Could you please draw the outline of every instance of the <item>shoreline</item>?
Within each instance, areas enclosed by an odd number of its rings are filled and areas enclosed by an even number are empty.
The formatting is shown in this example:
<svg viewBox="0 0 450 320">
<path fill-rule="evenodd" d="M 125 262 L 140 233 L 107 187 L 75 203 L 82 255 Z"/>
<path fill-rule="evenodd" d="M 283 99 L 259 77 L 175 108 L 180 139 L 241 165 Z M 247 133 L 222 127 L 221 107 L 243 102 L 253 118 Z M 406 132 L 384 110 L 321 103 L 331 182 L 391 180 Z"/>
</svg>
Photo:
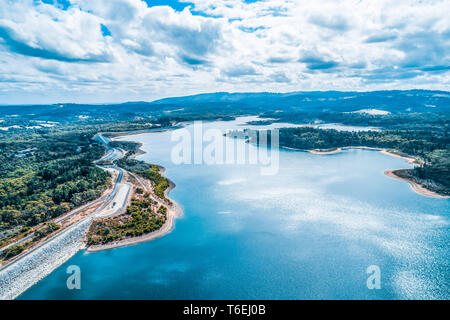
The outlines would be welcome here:
<svg viewBox="0 0 450 320">
<path fill-rule="evenodd" d="M 338 153 L 342 151 L 342 148 L 338 148 L 322 149 L 309 149 L 311 150 L 306 149 L 302 149 L 284 146 L 280 146 L 280 148 L 288 150 L 296 151 L 300 151 L 307 152 L 313 154 L 318 154 L 322 155 L 329 154 L 334 154 Z"/>
<path fill-rule="evenodd" d="M 435 198 L 441 198 L 446 199 L 450 198 L 450 196 L 447 196 L 439 194 L 430 190 L 411 180 L 401 177 L 396 174 L 397 170 L 398 171 L 403 169 L 390 169 L 392 170 L 388 170 L 384 171 L 384 174 L 389 177 L 405 182 L 407 182 L 415 192 L 421 195 L 422 195 Z"/>
<path fill-rule="evenodd" d="M 410 157 L 398 154 L 389 150 L 385 148 L 370 147 L 362 146 L 357 146 L 341 147 L 333 149 L 315 149 L 309 150 L 286 147 L 283 146 L 282 148 L 290 150 L 301 151 L 305 151 L 314 154 L 323 155 L 340 153 L 344 150 L 357 149 L 363 149 L 377 151 L 387 155 L 405 160 L 409 164 L 414 166 L 418 166 L 419 164 L 415 158 Z M 424 196 L 436 198 L 446 199 L 450 198 L 450 196 L 442 195 L 431 190 L 430 190 L 414 181 L 401 177 L 397 176 L 395 172 L 403 169 L 392 169 L 384 171 L 384 174 L 389 177 L 408 183 L 410 185 L 414 192 Z"/>
<path fill-rule="evenodd" d="M 143 146 L 143 143 L 134 141 L 125 141 L 127 142 L 131 142 L 137 144 L 137 148 L 135 153 L 132 155 L 128 157 L 131 159 L 137 159 L 135 158 L 141 155 L 146 154 L 146 152 L 140 148 Z M 124 138 L 132 134 L 128 133 L 125 133 L 127 134 L 115 136 L 111 138 L 111 141 L 121 141 L 120 138 Z M 167 130 L 162 130 L 160 131 L 154 131 L 148 132 L 138 133 L 135 135 L 139 135 L 151 133 L 163 132 Z"/>
<path fill-rule="evenodd" d="M 172 203 L 167 206 L 167 219 L 163 226 L 159 229 L 150 233 L 136 237 L 132 237 L 109 243 L 91 246 L 84 248 L 86 252 L 97 252 L 122 247 L 133 245 L 153 240 L 166 235 L 173 231 L 175 226 L 175 220 L 182 216 L 183 212 L 179 203 L 168 196 L 168 193 L 176 187 L 176 184 L 165 175 L 166 168 L 157 164 L 154 164 L 159 168 L 160 172 L 169 182 L 169 187 L 164 192 L 165 197 Z M 139 145 L 138 151 L 129 158 L 134 158 L 140 155 L 146 154 L 147 153 L 140 148 L 143 144 L 139 142 L 129 141 Z M 121 135 L 113 138 L 114 139 L 121 137 Z M 152 132 L 144 132 L 147 134 Z M 140 134 L 145 134 L 143 133 L 137 133 Z"/>
<path fill-rule="evenodd" d="M 173 203 L 168 207 L 167 214 L 167 219 L 163 226 L 159 229 L 150 233 L 137 237 L 128 238 L 106 244 L 96 245 L 85 248 L 86 252 L 95 252 L 117 248 L 141 243 L 144 242 L 150 241 L 163 236 L 170 233 L 174 229 L 175 225 L 175 219 L 181 217 L 183 212 L 180 205 L 175 201 L 167 195 L 176 186 L 171 180 L 166 177 L 169 182 L 169 187 L 165 191 L 165 197 Z M 165 168 L 158 165 L 159 168 L 165 171 Z"/>
<path fill-rule="evenodd" d="M 112 140 L 124 137 L 131 135 L 138 135 L 151 133 L 164 132 L 169 130 L 173 128 L 171 127 L 158 128 L 160 127 L 156 128 L 152 128 L 143 130 L 132 131 L 112 132 L 99 132 L 98 134 L 106 135 L 106 136 Z"/>
<path fill-rule="evenodd" d="M 418 165 L 418 164 L 415 158 L 410 157 L 398 154 L 388 150 L 389 149 L 383 148 L 374 147 L 360 146 L 350 146 L 346 147 L 340 147 L 333 149 L 319 149 L 305 150 L 313 154 L 334 154 L 342 152 L 344 150 L 357 149 L 361 149 L 377 151 L 390 156 L 406 160 L 409 164 L 416 166 Z"/>
<path fill-rule="evenodd" d="M 309 153 L 316 154 L 334 154 L 342 152 L 342 148 L 337 148 L 333 149 L 316 149 L 308 150 Z"/>
</svg>

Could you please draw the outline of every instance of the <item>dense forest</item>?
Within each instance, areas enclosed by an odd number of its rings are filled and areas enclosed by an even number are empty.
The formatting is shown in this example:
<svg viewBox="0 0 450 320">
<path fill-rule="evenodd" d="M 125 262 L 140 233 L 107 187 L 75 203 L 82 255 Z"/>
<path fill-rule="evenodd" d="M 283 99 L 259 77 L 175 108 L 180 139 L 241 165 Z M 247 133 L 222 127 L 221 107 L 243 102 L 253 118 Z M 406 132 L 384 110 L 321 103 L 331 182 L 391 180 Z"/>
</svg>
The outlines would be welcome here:
<svg viewBox="0 0 450 320">
<path fill-rule="evenodd" d="M 144 130 L 160 127 L 176 125 L 176 120 L 164 117 L 152 123 L 140 120 L 134 122 L 90 123 L 82 125 L 61 125 L 36 129 L 0 131 L 0 245 L 10 238 L 27 233 L 33 227 L 63 214 L 92 200 L 99 198 L 110 182 L 110 176 L 106 171 L 93 165 L 93 161 L 102 157 L 105 152 L 105 147 L 91 139 L 97 132 L 112 132 Z M 158 169 L 141 162 L 137 162 L 127 157 L 121 164 L 125 166 L 132 165 L 133 171 L 151 180 L 160 197 L 164 199 L 164 191 L 169 185 L 167 180 L 160 175 Z M 122 143 L 121 147 L 129 151 L 128 156 L 135 152 L 136 144 L 130 144 L 129 149 Z M 16 248 L 12 248 L 8 251 L 19 252 L 29 244 L 25 243 Z"/>
<path fill-rule="evenodd" d="M 74 208 L 99 197 L 108 185 L 110 177 L 108 173 L 92 164 L 92 161 L 102 156 L 105 149 L 90 139 L 92 132 L 84 131 L 64 131 L 51 133 L 33 134 L 16 134 L 3 137 L 0 142 L 0 231 L 6 236 L 5 230 L 19 230 L 25 226 L 31 227 L 67 212 Z"/>
</svg>

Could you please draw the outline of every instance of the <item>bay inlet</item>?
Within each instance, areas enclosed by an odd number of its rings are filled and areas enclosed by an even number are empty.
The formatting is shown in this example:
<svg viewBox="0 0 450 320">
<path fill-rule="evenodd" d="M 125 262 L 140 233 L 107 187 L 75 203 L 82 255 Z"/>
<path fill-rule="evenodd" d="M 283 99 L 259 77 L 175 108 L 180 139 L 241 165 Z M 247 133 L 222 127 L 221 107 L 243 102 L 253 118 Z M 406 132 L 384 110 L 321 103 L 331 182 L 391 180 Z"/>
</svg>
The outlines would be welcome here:
<svg viewBox="0 0 450 320">
<path fill-rule="evenodd" d="M 450 200 L 424 197 L 414 192 L 407 183 L 384 176 L 384 170 L 412 167 L 404 160 L 370 150 L 350 149 L 335 154 L 321 155 L 282 149 L 279 154 L 279 169 L 277 174 L 262 176 L 258 165 L 244 164 L 222 165 L 192 164 L 175 164 L 170 160 L 174 143 L 171 138 L 172 131 L 125 136 L 122 140 L 141 142 L 144 153 L 136 158 L 166 167 L 166 176 L 178 185 L 169 195 L 183 208 L 183 216 L 176 220 L 174 232 L 149 242 L 98 252 L 80 251 L 62 265 L 21 295 L 19 299 L 323 299 L 448 299 L 450 290 L 448 269 L 450 236 L 448 232 L 449 224 Z M 68 290 L 66 284 L 67 275 L 66 270 L 69 265 L 78 265 L 81 271 L 81 290 Z M 372 265 L 380 266 L 381 274 L 381 289 L 368 290 L 366 269 Z M 230 121 L 205 122 L 203 128 L 237 129 L 249 119 Z M 185 129 L 193 130 L 189 123 Z M 259 148 L 250 144 L 248 148 Z"/>
</svg>

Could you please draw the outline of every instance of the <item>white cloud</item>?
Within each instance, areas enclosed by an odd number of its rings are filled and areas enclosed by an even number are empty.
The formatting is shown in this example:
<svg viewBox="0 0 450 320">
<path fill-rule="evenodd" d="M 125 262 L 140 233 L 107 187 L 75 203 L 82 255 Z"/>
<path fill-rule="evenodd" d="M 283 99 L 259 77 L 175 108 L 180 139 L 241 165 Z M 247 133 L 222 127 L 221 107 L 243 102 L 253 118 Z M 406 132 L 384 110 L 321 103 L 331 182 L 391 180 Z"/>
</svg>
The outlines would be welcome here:
<svg viewBox="0 0 450 320">
<path fill-rule="evenodd" d="M 69 0 L 71 4 L 65 11 L 62 6 L 41 3 L 31 0 L 16 1 L 8 0 L 0 3 L 0 103 L 19 102 L 20 98 L 38 102 L 71 101 L 106 101 L 149 100 L 161 97 L 215 91 L 359 90 L 412 88 L 448 89 L 450 80 L 450 21 L 445 14 L 450 11 L 449 1 L 335 1 L 267 0 L 248 3 L 240 0 L 190 0 L 194 5 L 178 11 L 168 6 L 149 7 L 144 0 Z M 56 92 L 42 98 L 42 91 Z M 102 25 L 108 30 L 108 34 L 102 34 Z"/>
<path fill-rule="evenodd" d="M 7 2 L 0 12 L 0 36 L 5 47 L 12 52 L 26 56 L 72 62 L 104 62 L 112 60 L 112 51 L 107 39 L 102 36 L 99 25 L 100 21 L 98 17 L 83 11 L 76 9 L 65 11 L 60 10 L 50 5 L 42 5 L 34 7 L 32 1 L 17 2 Z"/>
</svg>

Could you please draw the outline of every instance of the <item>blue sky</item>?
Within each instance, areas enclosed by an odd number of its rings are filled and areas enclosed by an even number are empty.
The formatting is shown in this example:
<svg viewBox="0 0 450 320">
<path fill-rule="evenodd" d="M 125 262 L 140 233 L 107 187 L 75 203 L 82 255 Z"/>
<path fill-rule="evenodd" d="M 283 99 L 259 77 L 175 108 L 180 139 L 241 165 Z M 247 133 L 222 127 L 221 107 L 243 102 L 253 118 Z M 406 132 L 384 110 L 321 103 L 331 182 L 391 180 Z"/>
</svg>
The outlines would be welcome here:
<svg viewBox="0 0 450 320">
<path fill-rule="evenodd" d="M 367 90 L 416 88 L 450 90 L 450 1 L 381 0 L 377 1 L 346 0 L 342 1 L 327 0 L 317 1 L 289 0 L 200 0 L 178 1 L 158 0 L 3 0 L 0 4 L 0 104 L 75 102 L 90 103 L 132 101 L 219 91 L 242 92 L 268 91 L 277 92 L 308 90 Z"/>
</svg>

